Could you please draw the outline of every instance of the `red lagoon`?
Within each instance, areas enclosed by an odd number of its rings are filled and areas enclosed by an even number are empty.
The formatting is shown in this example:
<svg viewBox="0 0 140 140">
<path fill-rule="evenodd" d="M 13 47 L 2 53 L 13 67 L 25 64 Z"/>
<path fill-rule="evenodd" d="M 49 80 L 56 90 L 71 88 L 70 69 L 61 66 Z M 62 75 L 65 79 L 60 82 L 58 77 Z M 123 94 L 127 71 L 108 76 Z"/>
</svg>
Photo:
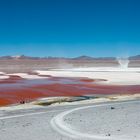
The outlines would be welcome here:
<svg viewBox="0 0 140 140">
<path fill-rule="evenodd" d="M 101 80 L 95 79 L 96 80 L 81 77 L 77 78 L 56 77 L 47 76 L 49 77 L 45 79 L 38 79 L 30 80 L 24 79 L 18 76 L 10 76 L 10 78 L 8 79 L 0 80 L 0 106 L 4 106 L 14 104 L 29 102 L 39 98 L 47 97 L 64 96 L 78 96 L 93 95 L 116 94 L 131 94 L 140 93 L 140 85 L 131 85 L 127 86 L 121 85 L 120 86 L 116 85 L 105 85 L 97 84 L 97 81 L 106 81 L 103 79 L 99 79 Z"/>
</svg>

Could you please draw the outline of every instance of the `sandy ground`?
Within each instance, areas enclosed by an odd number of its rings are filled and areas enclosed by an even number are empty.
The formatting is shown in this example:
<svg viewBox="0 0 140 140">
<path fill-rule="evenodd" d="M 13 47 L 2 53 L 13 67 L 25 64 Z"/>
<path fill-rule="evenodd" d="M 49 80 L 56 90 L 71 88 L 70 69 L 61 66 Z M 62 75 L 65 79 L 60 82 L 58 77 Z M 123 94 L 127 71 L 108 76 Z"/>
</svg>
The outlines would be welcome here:
<svg viewBox="0 0 140 140">
<path fill-rule="evenodd" d="M 11 60 L 7 59 L 8 60 L 0 60 L 0 71 L 4 71 L 10 73 L 16 73 L 27 72 L 39 69 L 40 70 L 44 70 L 55 68 L 65 68 L 82 67 L 114 67 L 118 66 L 118 62 L 113 60 L 80 60 L 72 60 L 68 61 L 59 59 L 57 60 L 36 60 L 24 59 L 26 60 L 15 59 Z M 131 60 L 129 64 L 129 67 L 140 67 L 140 60 Z"/>
<path fill-rule="evenodd" d="M 0 135 L 3 140 L 16 140 L 14 139 L 23 140 L 47 140 L 53 140 L 51 139 L 62 140 L 82 139 L 84 140 L 88 139 L 97 140 L 101 140 L 105 139 L 109 140 L 139 140 L 140 138 L 139 132 L 140 126 L 140 119 L 139 121 L 140 115 L 140 100 L 129 101 L 108 103 L 98 103 L 82 105 L 82 104 L 78 105 L 60 106 L 53 106 L 40 108 L 32 109 L 10 111 L 0 111 Z"/>
<path fill-rule="evenodd" d="M 140 118 L 140 101 L 136 101 L 134 102 L 116 103 L 112 104 L 100 105 L 93 105 L 89 106 L 81 107 L 64 112 L 58 115 L 52 119 L 51 123 L 54 129 L 60 133 L 69 137 L 79 139 L 102 139 L 123 140 L 136 140 L 140 139 L 139 131 L 140 127 L 139 125 L 140 123 L 139 116 Z"/>
</svg>

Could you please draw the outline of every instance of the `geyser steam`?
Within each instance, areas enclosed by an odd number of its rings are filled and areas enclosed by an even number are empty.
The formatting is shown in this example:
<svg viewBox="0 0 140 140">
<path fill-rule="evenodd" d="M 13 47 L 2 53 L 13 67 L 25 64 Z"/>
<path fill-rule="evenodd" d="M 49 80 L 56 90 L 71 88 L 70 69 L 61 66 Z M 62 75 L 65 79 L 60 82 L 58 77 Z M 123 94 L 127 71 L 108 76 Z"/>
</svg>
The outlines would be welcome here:
<svg viewBox="0 0 140 140">
<path fill-rule="evenodd" d="M 127 58 L 117 58 L 118 63 L 120 64 L 120 68 L 123 69 L 128 69 L 129 61 L 129 59 Z"/>
</svg>

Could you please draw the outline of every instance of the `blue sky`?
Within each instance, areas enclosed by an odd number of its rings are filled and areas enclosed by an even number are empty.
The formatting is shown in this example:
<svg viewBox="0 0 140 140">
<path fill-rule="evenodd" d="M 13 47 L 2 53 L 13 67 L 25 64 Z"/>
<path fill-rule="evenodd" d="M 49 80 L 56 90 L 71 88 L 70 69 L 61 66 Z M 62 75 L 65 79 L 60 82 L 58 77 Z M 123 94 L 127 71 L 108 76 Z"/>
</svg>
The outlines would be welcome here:
<svg viewBox="0 0 140 140">
<path fill-rule="evenodd" d="M 138 0 L 11 0 L 4 0 L 0 2 L 0 55 L 11 55 L 22 54 L 36 56 L 58 56 L 73 57 L 81 55 L 100 56 L 124 56 L 140 54 L 140 1 Z"/>
</svg>

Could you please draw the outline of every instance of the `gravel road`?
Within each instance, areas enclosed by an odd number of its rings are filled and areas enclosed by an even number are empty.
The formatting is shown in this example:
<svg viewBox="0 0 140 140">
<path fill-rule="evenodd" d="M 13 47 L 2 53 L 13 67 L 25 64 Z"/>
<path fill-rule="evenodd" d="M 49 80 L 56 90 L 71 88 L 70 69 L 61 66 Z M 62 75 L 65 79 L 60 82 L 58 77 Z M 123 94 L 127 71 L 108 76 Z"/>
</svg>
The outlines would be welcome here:
<svg viewBox="0 0 140 140">
<path fill-rule="evenodd" d="M 9 111 L 0 110 L 0 140 L 59 140 L 67 140 L 78 139 L 87 140 L 85 139 L 102 140 L 106 139 L 109 140 L 140 140 L 140 100 L 132 100 L 134 101 L 116 102 L 101 103 L 82 105 L 76 105 L 56 106 L 44 107 L 33 109 L 19 110 Z"/>
</svg>

